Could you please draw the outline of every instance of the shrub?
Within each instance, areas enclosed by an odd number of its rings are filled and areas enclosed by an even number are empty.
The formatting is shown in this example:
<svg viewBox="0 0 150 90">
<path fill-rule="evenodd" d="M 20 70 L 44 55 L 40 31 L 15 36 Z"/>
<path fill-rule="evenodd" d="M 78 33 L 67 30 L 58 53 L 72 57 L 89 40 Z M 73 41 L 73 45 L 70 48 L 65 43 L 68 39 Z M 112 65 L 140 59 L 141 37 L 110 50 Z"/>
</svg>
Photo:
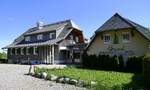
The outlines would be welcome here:
<svg viewBox="0 0 150 90">
<path fill-rule="evenodd" d="M 139 73 L 143 72 L 142 71 L 142 58 L 144 57 L 140 56 L 141 57 L 136 56 L 132 56 L 130 57 L 129 57 L 126 63 L 126 70 L 130 72 Z"/>
<path fill-rule="evenodd" d="M 0 59 L 0 63 L 7 63 L 7 59 Z"/>
<path fill-rule="evenodd" d="M 0 52 L 0 59 L 7 59 L 7 54 L 4 52 Z"/>
<path fill-rule="evenodd" d="M 149 89 L 150 87 L 150 82 L 149 84 L 150 80 L 150 54 L 146 54 L 143 59 L 143 75 L 145 83 L 148 87 Z"/>
<path fill-rule="evenodd" d="M 97 66 L 97 60 L 98 60 L 96 55 L 92 55 L 90 56 L 91 60 L 91 64 L 92 62 L 91 68 L 96 68 Z"/>
<path fill-rule="evenodd" d="M 111 62 L 112 66 L 111 64 L 112 68 L 111 66 L 112 70 L 118 70 L 119 68 L 118 69 L 119 63 L 119 61 L 117 56 L 116 55 L 114 56 L 111 57 Z"/>
<path fill-rule="evenodd" d="M 123 71 L 124 69 L 124 60 L 122 55 L 120 55 L 118 56 L 119 62 L 119 67 L 120 71 Z"/>
</svg>

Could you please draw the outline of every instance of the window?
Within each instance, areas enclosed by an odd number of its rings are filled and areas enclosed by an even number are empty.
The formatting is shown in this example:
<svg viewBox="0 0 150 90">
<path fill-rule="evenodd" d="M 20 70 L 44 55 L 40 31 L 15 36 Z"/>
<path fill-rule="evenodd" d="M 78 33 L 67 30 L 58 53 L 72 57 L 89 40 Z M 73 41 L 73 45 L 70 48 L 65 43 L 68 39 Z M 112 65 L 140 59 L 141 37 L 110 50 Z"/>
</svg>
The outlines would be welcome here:
<svg viewBox="0 0 150 90">
<path fill-rule="evenodd" d="M 69 39 L 70 44 L 75 44 L 74 38 L 73 35 L 68 36 L 70 37 L 70 41 Z"/>
<path fill-rule="evenodd" d="M 25 37 L 25 41 L 30 41 L 30 36 L 26 36 L 28 37 Z"/>
<path fill-rule="evenodd" d="M 110 35 L 109 34 L 105 34 L 104 37 L 104 44 L 109 44 L 110 42 Z"/>
<path fill-rule="evenodd" d="M 77 36 L 76 38 L 76 42 L 79 42 L 79 38 Z"/>
<path fill-rule="evenodd" d="M 50 34 L 50 39 L 56 38 L 55 37 L 55 33 L 50 33 L 49 36 Z"/>
<path fill-rule="evenodd" d="M 43 39 L 43 35 L 42 34 L 38 34 L 40 35 L 37 35 L 37 40 L 42 40 Z"/>
<path fill-rule="evenodd" d="M 35 47 L 34 48 L 33 54 L 36 55 L 38 54 L 38 49 L 39 48 Z"/>
<path fill-rule="evenodd" d="M 130 36 L 129 32 L 124 32 L 122 36 L 123 36 L 123 42 L 126 43 L 130 42 Z"/>
</svg>

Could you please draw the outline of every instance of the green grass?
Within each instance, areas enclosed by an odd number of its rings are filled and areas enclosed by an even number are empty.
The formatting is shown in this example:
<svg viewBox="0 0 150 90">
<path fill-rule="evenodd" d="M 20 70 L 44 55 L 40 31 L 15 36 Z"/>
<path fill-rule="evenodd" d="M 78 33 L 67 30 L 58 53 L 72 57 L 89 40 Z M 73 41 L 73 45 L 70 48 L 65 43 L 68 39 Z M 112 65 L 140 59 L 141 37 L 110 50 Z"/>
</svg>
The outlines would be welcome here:
<svg viewBox="0 0 150 90">
<path fill-rule="evenodd" d="M 92 70 L 84 69 L 70 68 L 66 68 L 64 69 L 38 69 L 37 68 L 36 73 L 40 72 L 44 72 L 43 71 L 48 73 L 48 75 L 55 74 L 53 75 L 62 76 L 67 76 L 71 78 L 83 80 L 88 84 L 90 84 L 91 81 L 95 81 L 98 82 L 97 86 L 95 87 L 100 88 L 106 88 L 104 89 L 113 88 L 115 89 L 120 88 L 133 88 L 137 89 L 138 88 L 143 89 L 145 88 L 143 82 L 143 81 L 140 74 L 127 73 L 111 71 Z"/>
</svg>

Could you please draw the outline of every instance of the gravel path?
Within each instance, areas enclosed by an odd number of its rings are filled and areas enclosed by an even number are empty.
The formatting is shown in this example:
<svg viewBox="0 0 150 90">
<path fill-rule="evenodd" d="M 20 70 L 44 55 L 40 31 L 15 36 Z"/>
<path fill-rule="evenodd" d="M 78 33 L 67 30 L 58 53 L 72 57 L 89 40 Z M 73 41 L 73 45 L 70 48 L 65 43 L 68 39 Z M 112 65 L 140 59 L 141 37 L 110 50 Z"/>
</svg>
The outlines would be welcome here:
<svg viewBox="0 0 150 90">
<path fill-rule="evenodd" d="M 86 90 L 78 87 L 76 87 L 72 85 L 59 84 L 54 82 L 48 81 L 44 81 L 46 80 L 35 78 L 30 76 L 24 75 L 28 72 L 29 66 L 27 65 L 21 65 L 5 64 L 0 64 L 0 90 Z"/>
</svg>

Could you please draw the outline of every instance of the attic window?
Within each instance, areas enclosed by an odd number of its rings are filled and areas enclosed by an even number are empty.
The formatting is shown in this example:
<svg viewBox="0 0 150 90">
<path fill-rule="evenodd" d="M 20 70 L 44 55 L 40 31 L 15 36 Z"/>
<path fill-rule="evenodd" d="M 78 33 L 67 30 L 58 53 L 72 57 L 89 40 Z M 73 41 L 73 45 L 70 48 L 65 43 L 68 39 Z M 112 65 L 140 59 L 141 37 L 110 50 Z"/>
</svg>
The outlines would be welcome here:
<svg viewBox="0 0 150 90">
<path fill-rule="evenodd" d="M 103 41 L 104 39 L 104 44 L 109 44 L 110 42 L 110 34 L 105 34 L 104 37 Z"/>
<path fill-rule="evenodd" d="M 28 37 L 25 37 L 25 41 L 30 41 L 30 36 L 26 36 Z"/>
<path fill-rule="evenodd" d="M 130 36 L 129 32 L 125 32 L 122 34 L 123 40 L 123 42 L 126 43 L 130 42 Z"/>
</svg>

